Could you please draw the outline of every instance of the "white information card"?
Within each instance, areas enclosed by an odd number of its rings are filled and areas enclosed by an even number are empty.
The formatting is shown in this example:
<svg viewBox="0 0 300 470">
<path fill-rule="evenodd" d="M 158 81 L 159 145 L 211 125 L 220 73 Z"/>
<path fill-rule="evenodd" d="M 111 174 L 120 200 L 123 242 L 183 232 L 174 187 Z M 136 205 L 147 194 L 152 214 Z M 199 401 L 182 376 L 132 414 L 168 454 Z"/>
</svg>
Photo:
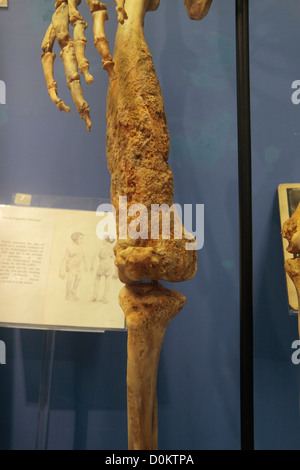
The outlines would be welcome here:
<svg viewBox="0 0 300 470">
<path fill-rule="evenodd" d="M 114 263 L 113 248 L 115 241 L 112 237 L 99 238 L 97 234 L 97 225 L 105 213 L 100 214 L 95 212 L 5 205 L 0 207 L 0 325 L 31 328 L 47 328 L 86 331 L 99 331 L 125 328 L 124 314 L 118 302 L 118 296 L 123 284 L 119 281 Z"/>
</svg>

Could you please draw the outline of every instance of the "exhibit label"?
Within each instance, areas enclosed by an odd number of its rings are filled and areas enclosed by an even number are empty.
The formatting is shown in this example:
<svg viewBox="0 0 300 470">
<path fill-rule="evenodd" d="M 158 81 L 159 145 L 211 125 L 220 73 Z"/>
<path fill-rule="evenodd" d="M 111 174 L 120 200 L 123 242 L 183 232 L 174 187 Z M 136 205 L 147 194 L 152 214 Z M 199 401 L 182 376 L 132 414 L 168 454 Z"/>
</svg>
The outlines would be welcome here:
<svg viewBox="0 0 300 470">
<path fill-rule="evenodd" d="M 96 234 L 96 228 L 99 218 L 94 211 L 83 211 L 6 205 L 0 207 L 0 325 L 31 328 L 51 328 L 67 330 L 87 331 L 124 330 L 125 326 L 124 314 L 118 302 L 119 292 L 123 285 L 118 278 L 115 265 L 113 252 L 114 240 L 99 240 Z"/>
</svg>

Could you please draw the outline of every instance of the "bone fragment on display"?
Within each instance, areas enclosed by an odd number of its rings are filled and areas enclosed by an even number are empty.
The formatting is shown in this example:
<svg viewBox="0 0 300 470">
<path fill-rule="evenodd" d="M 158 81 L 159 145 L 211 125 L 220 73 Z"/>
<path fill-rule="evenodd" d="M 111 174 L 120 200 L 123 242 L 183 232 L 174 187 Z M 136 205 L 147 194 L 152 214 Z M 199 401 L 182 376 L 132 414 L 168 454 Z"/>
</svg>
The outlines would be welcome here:
<svg viewBox="0 0 300 470">
<path fill-rule="evenodd" d="M 70 2 L 61 1 L 57 1 L 55 5 L 56 9 L 52 17 L 52 21 L 46 32 L 45 36 L 42 43 L 42 48 L 44 52 L 41 56 L 47 88 L 51 99 L 59 110 L 70 112 L 70 108 L 57 96 L 57 84 L 54 78 L 54 63 L 55 55 L 52 50 L 56 38 L 61 49 L 61 56 L 64 66 L 66 81 L 72 95 L 74 102 L 81 117 L 86 123 L 87 130 L 91 129 L 91 123 L 89 115 L 89 107 L 84 99 L 78 71 L 78 64 L 75 49 L 75 44 L 69 32 L 70 8 L 71 10 L 71 18 L 76 30 L 76 37 L 80 42 L 84 42 L 83 30 L 85 25 L 82 22 L 81 16 L 77 10 L 78 0 L 70 0 Z M 84 58 L 79 46 L 78 52 L 82 67 L 84 68 L 83 62 Z"/>
<path fill-rule="evenodd" d="M 76 57 L 78 65 L 80 72 L 84 75 L 86 83 L 89 84 L 93 83 L 94 79 L 92 75 L 90 74 L 89 69 L 89 63 L 85 56 L 85 50 L 87 42 L 86 38 L 84 36 L 84 32 L 87 26 L 87 23 L 83 21 L 76 21 L 74 28 L 74 44 Z"/>
<path fill-rule="evenodd" d="M 72 39 L 69 32 L 69 5 L 64 2 L 58 6 L 53 14 L 52 18 L 52 22 L 57 40 L 61 49 L 63 49 Z"/>
<path fill-rule="evenodd" d="M 159 6 L 160 4 L 160 0 L 146 0 L 147 6 L 147 11 L 152 11 L 156 10 Z"/>
<path fill-rule="evenodd" d="M 286 260 L 285 265 L 284 265 L 286 273 L 288 274 L 294 285 L 296 290 L 298 302 L 298 329 L 299 339 L 300 337 L 300 309 L 299 311 L 300 305 L 300 258 L 294 258 Z"/>
<path fill-rule="evenodd" d="M 92 14 L 94 11 L 101 10 L 105 10 L 107 9 L 105 4 L 96 0 L 86 0 L 86 4 L 87 4 Z"/>
<path fill-rule="evenodd" d="M 103 69 L 107 71 L 110 79 L 115 81 L 116 75 L 114 68 L 114 62 L 111 55 L 109 48 L 109 43 L 107 38 L 105 34 L 105 23 L 108 19 L 108 15 L 106 10 L 99 10 L 92 11 L 92 15 L 94 24 L 93 30 L 94 36 L 94 42 L 95 46 L 100 54 L 102 58 Z"/>
<path fill-rule="evenodd" d="M 41 55 L 41 56 L 45 79 L 49 95 L 52 101 L 60 111 L 64 111 L 68 113 L 70 112 L 70 108 L 57 96 L 57 83 L 54 79 L 53 68 L 53 64 L 56 56 L 55 53 L 47 52 Z"/>
<path fill-rule="evenodd" d="M 289 219 L 284 222 L 282 229 L 282 235 L 288 242 L 287 252 L 295 255 L 300 253 L 300 202 L 292 215 Z M 286 272 L 290 278 L 294 285 L 296 290 L 298 302 L 298 326 L 299 338 L 300 336 L 300 320 L 299 316 L 300 312 L 299 310 L 300 306 L 300 257 L 295 257 L 287 260 L 284 266 Z"/>
<path fill-rule="evenodd" d="M 125 286 L 120 290 L 119 301 L 125 315 L 128 334 L 127 359 L 127 395 L 128 417 L 128 444 L 129 450 L 153 450 L 157 449 L 158 426 L 157 421 L 157 376 L 160 354 L 163 341 L 168 324 L 182 309 L 186 299 L 183 295 L 175 291 L 164 288 L 161 284 L 143 283 L 137 285 Z"/>
<path fill-rule="evenodd" d="M 213 0 L 183 0 L 189 17 L 194 20 L 200 20 L 206 16 L 209 10 Z"/>
<path fill-rule="evenodd" d="M 45 36 L 42 43 L 42 48 L 43 52 L 41 55 L 42 64 L 48 93 L 52 101 L 55 105 L 60 111 L 70 112 L 70 108 L 57 96 L 57 83 L 54 78 L 54 63 L 56 56 L 56 54 L 52 52 L 56 37 L 54 28 L 52 22 L 47 29 Z"/>
<path fill-rule="evenodd" d="M 80 4 L 80 0 L 69 0 L 69 20 L 74 29 L 74 33 L 73 35 L 75 51 L 77 61 L 80 72 L 84 75 L 86 83 L 91 84 L 94 80 L 92 75 L 89 72 L 89 63 L 85 56 L 85 51 L 87 40 L 84 35 L 84 33 L 88 25 L 84 20 L 82 16 L 77 9 L 78 5 Z"/>
<path fill-rule="evenodd" d="M 80 81 L 80 77 L 78 72 L 77 63 L 74 45 L 74 41 L 70 41 L 61 51 L 61 56 L 64 66 L 65 73 L 67 85 L 71 92 L 73 100 L 76 106 L 77 110 L 81 117 L 85 121 L 88 132 L 91 127 L 91 122 L 89 114 L 89 106 L 83 97 L 83 93 Z"/>
<path fill-rule="evenodd" d="M 126 237 L 120 237 L 119 202 L 121 196 L 125 196 L 128 203 L 127 225 L 136 224 L 139 216 L 129 211 L 135 203 L 146 207 L 146 223 L 151 226 L 149 215 L 153 204 L 173 207 L 174 188 L 172 171 L 168 163 L 170 142 L 163 99 L 150 52 L 146 43 L 143 29 L 145 13 L 158 8 L 160 0 L 116 0 L 119 23 L 116 36 L 113 59 L 105 33 L 105 22 L 108 18 L 105 4 L 94 0 L 85 0 L 93 17 L 93 29 L 95 45 L 102 57 L 103 68 L 107 70 L 110 78 L 107 99 L 107 141 L 106 148 L 108 168 L 111 174 L 111 201 L 116 213 L 118 239 L 115 248 L 115 260 L 120 280 L 127 285 L 121 290 L 119 300 L 125 315 L 128 334 L 127 386 L 128 394 L 128 437 L 129 449 L 143 450 L 157 449 L 157 404 L 156 383 L 160 352 L 168 323 L 179 313 L 185 302 L 185 297 L 177 292 L 166 289 L 157 282 L 161 279 L 173 282 L 185 281 L 194 277 L 197 267 L 197 249 L 186 249 L 189 244 L 195 245 L 195 240 L 184 228 L 177 212 L 171 213 L 169 239 L 166 235 L 161 219 L 157 237 L 133 238 L 126 232 Z M 83 96 L 78 68 L 86 75 L 84 52 L 86 41 L 84 34 L 86 24 L 77 9 L 81 0 L 57 0 L 52 22 L 43 42 L 44 54 L 42 58 L 49 94 L 58 107 L 63 105 L 56 94 L 56 83 L 53 76 L 53 61 L 52 48 L 54 40 L 58 40 L 65 69 L 66 80 L 79 113 L 90 129 L 89 107 Z M 74 39 L 69 35 L 69 22 L 74 26 Z M 134 284 L 147 278 L 150 282 Z M 210 6 L 211 0 L 201 3 Z"/>
<path fill-rule="evenodd" d="M 120 24 L 123 24 L 126 19 L 128 18 L 125 8 L 125 0 L 115 0 L 116 5 L 117 3 L 116 10 L 118 14 L 118 20 Z"/>
<path fill-rule="evenodd" d="M 180 221 L 180 237 L 175 236 L 174 221 L 178 216 L 171 217 L 170 239 L 165 239 L 161 230 L 158 239 L 151 238 L 150 232 L 146 238 L 134 239 L 128 235 L 120 238 L 120 214 L 119 197 L 127 195 L 129 215 L 132 204 L 143 204 L 151 215 L 151 204 L 173 206 L 174 189 L 172 172 L 168 162 L 170 141 L 163 99 L 151 54 L 146 43 L 143 31 L 144 18 L 148 3 L 127 0 L 125 5 L 129 20 L 118 26 L 115 43 L 114 56 L 117 79 L 110 82 L 107 99 L 107 142 L 106 149 L 108 165 L 111 175 L 111 196 L 112 204 L 116 211 L 118 241 L 115 248 L 116 264 L 120 280 L 128 284 L 145 279 L 162 280 L 178 282 L 190 279 L 196 274 L 197 251 L 187 249 L 187 243 L 192 242 L 193 237 L 187 233 Z M 134 222 L 136 217 L 128 215 L 127 226 Z M 147 220 L 149 228 L 152 222 Z"/>
<path fill-rule="evenodd" d="M 54 28 L 51 22 L 47 29 L 44 37 L 42 42 L 42 46 L 41 47 L 44 53 L 51 52 L 52 52 L 54 44 L 56 37 Z"/>
<path fill-rule="evenodd" d="M 287 250 L 290 253 L 295 254 L 300 253 L 300 239 L 299 241 L 300 236 L 299 231 L 300 233 L 300 202 L 296 209 L 290 218 L 283 224 L 282 231 L 282 235 L 289 243 Z"/>
</svg>

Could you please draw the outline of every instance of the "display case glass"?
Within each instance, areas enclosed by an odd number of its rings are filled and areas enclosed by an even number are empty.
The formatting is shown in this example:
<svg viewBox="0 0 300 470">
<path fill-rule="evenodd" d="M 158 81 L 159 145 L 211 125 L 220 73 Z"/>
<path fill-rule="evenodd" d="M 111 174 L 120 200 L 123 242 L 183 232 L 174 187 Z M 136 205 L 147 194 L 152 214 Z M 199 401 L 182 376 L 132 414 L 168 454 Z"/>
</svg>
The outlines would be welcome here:
<svg viewBox="0 0 300 470">
<path fill-rule="evenodd" d="M 144 30 L 162 92 L 170 137 L 169 163 L 174 179 L 174 201 L 184 209 L 191 209 L 195 223 L 197 206 L 204 205 L 203 244 L 197 252 L 197 273 L 189 282 L 163 284 L 187 296 L 185 306 L 169 325 L 162 348 L 157 380 L 159 436 L 159 449 L 225 450 L 241 448 L 240 373 L 240 281 L 237 90 L 236 73 L 236 2 L 232 0 L 213 0 L 209 13 L 200 21 L 189 20 L 183 0 L 161 0 L 159 8 L 146 14 Z M 256 449 L 300 449 L 299 412 L 299 372 L 295 344 L 298 339 L 296 313 L 290 315 L 285 273 L 278 194 L 278 185 L 299 183 L 299 109 L 298 90 L 300 86 L 299 57 L 299 4 L 293 0 L 251 0 L 249 4 L 253 239 L 253 348 L 254 370 L 254 440 Z M 94 44 L 92 18 L 86 2 L 81 2 L 80 11 L 89 25 L 85 32 L 87 40 L 86 53 L 95 82 L 83 86 L 84 97 L 89 104 L 92 127 L 88 132 L 73 103 L 66 82 L 58 44 L 53 48 L 56 55 L 54 74 L 60 96 L 71 109 L 70 113 L 59 112 L 49 98 L 40 55 L 42 42 L 55 8 L 55 0 L 8 0 L 8 5 L 0 9 L 0 203 L 13 206 L 12 194 L 39 195 L 30 206 L 96 212 L 99 200 L 110 201 L 111 179 L 106 157 L 106 102 L 109 79 Z M 49 329 L 55 333 L 55 350 L 51 365 L 51 398 L 48 403 L 49 419 L 47 449 L 127 449 L 126 357 L 127 353 L 126 332 L 107 327 L 104 331 Z M 37 437 L 41 376 L 45 338 L 43 329 L 11 324 L 0 328 L 0 343 L 5 346 L 5 361 L 0 361 L 0 449 L 35 449 Z M 117 19 L 114 0 L 106 0 L 109 20 L 105 24 L 110 50 L 114 50 Z"/>
</svg>

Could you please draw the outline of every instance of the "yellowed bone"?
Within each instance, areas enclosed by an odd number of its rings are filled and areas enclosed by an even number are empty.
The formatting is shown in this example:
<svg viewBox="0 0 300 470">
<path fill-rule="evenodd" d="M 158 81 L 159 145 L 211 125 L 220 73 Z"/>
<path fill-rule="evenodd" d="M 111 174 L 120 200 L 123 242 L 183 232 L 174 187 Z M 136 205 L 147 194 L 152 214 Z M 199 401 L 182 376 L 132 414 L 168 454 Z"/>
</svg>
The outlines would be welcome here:
<svg viewBox="0 0 300 470">
<path fill-rule="evenodd" d="M 93 29 L 94 37 L 94 42 L 95 46 L 100 54 L 102 58 L 103 69 L 107 71 L 110 79 L 115 81 L 116 75 L 114 68 L 114 62 L 112 58 L 111 54 L 109 50 L 109 43 L 106 37 L 105 32 L 105 23 L 108 19 L 108 15 L 106 10 L 102 10 L 98 9 L 100 10 L 95 10 L 92 14 L 94 25 Z"/>
<path fill-rule="evenodd" d="M 93 83 L 94 79 L 92 75 L 90 74 L 89 69 L 89 63 L 85 56 L 85 50 L 87 42 L 86 38 L 84 36 L 84 32 L 87 27 L 87 23 L 83 21 L 76 21 L 74 28 L 74 44 L 76 57 L 78 65 L 80 72 L 84 75 L 86 83 L 89 84 Z"/>
<path fill-rule="evenodd" d="M 296 290 L 298 301 L 298 334 L 300 338 L 300 258 L 292 258 L 294 259 L 290 259 L 285 262 L 285 270 L 287 274 L 288 274 L 294 285 Z"/>
<path fill-rule="evenodd" d="M 72 40 L 69 31 L 69 7 L 67 3 L 63 1 L 57 8 L 52 17 L 52 22 L 55 32 L 56 37 L 58 41 L 60 48 L 62 49 Z"/>
<path fill-rule="evenodd" d="M 91 127 L 91 121 L 89 115 L 89 108 L 88 104 L 83 97 L 83 93 L 78 72 L 78 67 L 85 77 L 87 83 L 92 83 L 93 78 L 89 73 L 89 65 L 87 60 L 84 56 L 84 52 L 86 44 L 86 39 L 84 36 L 84 32 L 87 26 L 77 9 L 81 0 L 57 0 L 55 4 L 56 10 L 52 17 L 52 21 L 47 30 L 42 43 L 43 54 L 41 56 L 44 73 L 47 87 L 50 98 L 59 110 L 63 110 L 69 113 L 70 109 L 57 95 L 57 84 L 54 78 L 54 73 L 53 68 L 56 55 L 52 51 L 55 40 L 56 38 L 61 49 L 61 56 L 64 66 L 67 85 L 70 90 L 77 109 L 81 117 L 85 121 L 88 132 Z M 69 21 L 74 27 L 74 42 L 72 39 L 69 32 Z"/>
<path fill-rule="evenodd" d="M 289 243 L 287 249 L 288 252 L 292 254 L 300 254 L 300 202 L 292 215 L 289 219 L 284 222 L 282 229 L 282 235 Z M 295 286 L 298 299 L 298 324 L 299 338 L 300 336 L 300 271 L 300 258 L 292 258 L 287 260 L 284 265 L 286 273 L 287 273 Z"/>
<path fill-rule="evenodd" d="M 174 205 L 173 197 L 174 193 L 173 175 L 168 162 L 170 143 L 163 98 L 151 55 L 146 43 L 143 31 L 144 18 L 148 3 L 126 0 L 127 21 L 118 27 L 115 43 L 114 58 L 118 75 L 117 80 L 110 82 L 107 98 L 107 138 L 106 152 L 109 170 L 111 174 L 111 200 L 116 212 L 116 224 L 118 240 L 115 247 L 116 263 L 120 280 L 126 284 L 146 279 L 180 282 L 190 279 L 195 275 L 197 267 L 197 258 L 196 243 L 192 249 L 192 239 L 186 234 L 180 220 L 178 231 L 172 225 L 170 216 L 170 239 L 165 239 L 161 229 L 158 236 L 153 237 L 150 231 L 152 210 L 152 205 L 164 205 L 170 208 Z M 126 233 L 120 234 L 120 215 L 125 212 L 120 204 L 120 198 L 123 194 L 127 196 L 126 221 L 128 228 L 139 218 L 129 213 L 133 205 L 142 204 L 146 209 L 146 224 L 142 223 L 143 218 L 140 214 L 141 225 L 145 225 L 148 232 L 145 237 L 133 237 Z"/>
<path fill-rule="evenodd" d="M 120 304 L 125 314 L 128 333 L 127 359 L 127 396 L 128 418 L 128 444 L 129 450 L 157 450 L 157 394 L 156 390 L 157 374 L 161 349 L 167 327 L 169 323 L 181 310 L 185 302 L 185 296 L 173 290 L 166 289 L 161 284 L 144 283 L 123 287 L 119 296 Z"/>
<path fill-rule="evenodd" d="M 290 253 L 297 254 L 295 253 L 300 253 L 300 247 L 297 241 L 295 245 L 295 241 L 298 239 L 297 232 L 300 232 L 300 203 L 299 203 L 296 209 L 290 218 L 283 224 L 282 231 L 282 236 L 288 240 L 289 244 L 287 250 Z"/>
<path fill-rule="evenodd" d="M 48 93 L 52 101 L 55 105 L 60 111 L 70 112 L 70 108 L 57 96 L 57 83 L 54 78 L 54 61 L 56 57 L 56 54 L 52 52 L 53 47 L 55 40 L 55 31 L 52 22 L 47 29 L 45 36 L 42 43 L 42 50 L 44 51 L 41 57 L 44 74 Z"/>
<path fill-rule="evenodd" d="M 117 4 L 116 9 L 116 10 L 118 14 L 118 20 L 120 24 L 123 24 L 124 22 L 128 17 L 124 7 L 125 5 L 125 0 L 115 0 L 116 4 Z"/>
<path fill-rule="evenodd" d="M 64 111 L 70 114 L 70 109 L 57 95 L 57 84 L 54 79 L 53 70 L 53 64 L 56 56 L 55 53 L 47 52 L 41 55 L 41 56 L 46 83 L 49 95 L 52 101 L 60 111 Z"/>
<path fill-rule="evenodd" d="M 68 0 L 56 0 L 55 5 L 55 9 L 58 9 L 62 3 L 68 3 Z"/>
<path fill-rule="evenodd" d="M 46 33 L 43 40 L 42 45 L 41 47 L 45 54 L 47 52 L 52 52 L 54 43 L 56 37 L 54 28 L 52 24 L 52 22 L 47 29 Z"/>
<path fill-rule="evenodd" d="M 148 11 L 152 11 L 156 10 L 159 6 L 160 4 L 160 0 L 146 0 L 148 1 L 147 10 Z"/>
<path fill-rule="evenodd" d="M 112 179 L 111 190 L 112 203 L 119 216 L 119 197 L 128 196 L 129 210 L 136 204 L 140 204 L 148 210 L 154 205 L 165 205 L 173 208 L 173 174 L 167 162 L 169 154 L 169 137 L 163 101 L 150 52 L 145 41 L 143 28 L 145 12 L 158 9 L 161 0 L 125 0 L 115 0 L 119 23 L 113 61 L 105 33 L 105 22 L 108 18 L 105 4 L 95 0 L 85 0 L 93 17 L 95 45 L 102 57 L 103 67 L 109 72 L 110 82 L 107 103 L 107 160 Z M 127 373 L 129 450 L 157 449 L 157 404 L 156 385 L 159 357 L 167 325 L 182 308 L 186 298 L 177 292 L 163 288 L 156 280 L 161 279 L 173 282 L 185 281 L 195 275 L 197 263 L 197 254 L 194 240 L 181 224 L 179 228 L 180 236 L 175 237 L 175 214 L 169 240 L 165 236 L 164 230 L 159 230 L 159 236 L 152 239 L 133 239 L 129 237 L 119 237 L 119 225 L 117 225 L 116 263 L 120 280 L 128 285 L 121 290 L 119 300 L 125 314 L 128 333 L 128 354 Z M 43 52 L 42 59 L 49 96 L 59 109 L 70 110 L 56 95 L 57 85 L 52 74 L 55 54 L 51 51 L 56 38 L 59 44 L 67 82 L 78 111 L 90 130 L 89 107 L 83 96 L 78 69 L 84 74 L 88 84 L 93 80 L 88 70 L 88 62 L 84 55 L 86 44 L 84 33 L 87 25 L 77 8 L 82 0 L 56 0 L 56 9 L 42 45 Z M 208 11 L 213 0 L 184 0 L 190 18 L 201 19 Z M 293 245 L 298 248 L 300 244 L 297 233 L 292 236 Z M 129 214 L 126 222 L 136 223 L 138 217 Z M 131 284 L 142 279 L 151 279 L 151 283 Z M 74 26 L 74 40 L 70 37 L 69 24 Z M 114 59 L 118 73 L 114 71 Z"/>
<path fill-rule="evenodd" d="M 103 69 L 107 71 L 109 76 L 110 80 L 116 80 L 116 74 L 114 68 L 114 62 L 112 58 L 111 54 L 109 50 L 109 43 L 105 33 L 105 23 L 108 19 L 108 13 L 107 15 L 106 5 L 96 0 L 85 0 L 91 12 L 93 20 L 93 24 L 94 44 L 100 54 L 102 58 Z"/>
<path fill-rule="evenodd" d="M 52 50 L 56 38 L 62 51 L 61 56 L 64 64 L 67 84 L 71 91 L 74 102 L 80 115 L 86 123 L 88 132 L 91 127 L 91 121 L 89 115 L 89 107 L 84 98 L 79 76 L 75 70 L 75 66 L 84 76 L 87 84 L 91 84 L 94 80 L 89 71 L 89 62 L 85 56 L 85 52 L 87 41 L 85 37 L 85 31 L 88 26 L 77 9 L 82 0 L 56 0 L 55 5 L 55 11 L 52 17 L 52 21 L 47 30 L 42 43 L 42 63 L 47 87 L 50 98 L 59 110 L 70 112 L 70 108 L 57 96 L 57 84 L 54 78 L 54 70 L 53 70 L 55 55 Z M 93 30 L 94 34 L 94 44 L 102 58 L 103 69 L 108 72 L 110 80 L 115 80 L 117 76 L 114 67 L 114 62 L 109 49 L 109 43 L 105 33 L 105 21 L 108 20 L 106 5 L 96 0 L 85 0 L 92 14 L 94 26 Z M 125 0 L 115 0 L 119 23 L 123 24 L 127 16 L 125 9 Z M 72 40 L 69 30 L 69 23 L 73 26 L 74 32 Z"/>
<path fill-rule="evenodd" d="M 106 10 L 106 5 L 104 3 L 100 2 L 97 0 L 86 0 L 86 2 L 91 12 L 92 13 L 97 10 Z"/>
<path fill-rule="evenodd" d="M 77 62 L 74 47 L 74 42 L 70 41 L 62 50 L 60 54 L 64 65 L 66 80 L 69 89 L 70 89 L 73 99 L 77 109 L 82 119 L 86 122 L 87 130 L 90 131 L 91 125 L 89 114 L 89 108 L 88 103 L 84 100 L 80 80 L 80 78 L 77 67 Z"/>
<path fill-rule="evenodd" d="M 209 10 L 213 0 L 184 0 L 184 2 L 189 18 L 193 19 L 194 20 L 200 20 L 206 16 Z"/>
<path fill-rule="evenodd" d="M 77 7 L 81 0 L 69 0 L 69 18 L 70 22 L 74 28 L 74 44 L 76 57 L 78 65 L 80 72 L 84 75 L 86 83 L 91 84 L 94 80 L 93 76 L 89 72 L 89 63 L 85 56 L 85 51 L 87 40 L 84 35 L 85 30 L 88 25 L 84 20 L 81 14 L 78 12 Z"/>
<path fill-rule="evenodd" d="M 83 20 L 83 18 L 81 14 L 80 14 L 78 10 L 78 6 L 81 2 L 81 0 L 68 0 L 69 10 L 69 14 L 70 22 L 72 25 L 74 21 L 79 20 Z"/>
</svg>

